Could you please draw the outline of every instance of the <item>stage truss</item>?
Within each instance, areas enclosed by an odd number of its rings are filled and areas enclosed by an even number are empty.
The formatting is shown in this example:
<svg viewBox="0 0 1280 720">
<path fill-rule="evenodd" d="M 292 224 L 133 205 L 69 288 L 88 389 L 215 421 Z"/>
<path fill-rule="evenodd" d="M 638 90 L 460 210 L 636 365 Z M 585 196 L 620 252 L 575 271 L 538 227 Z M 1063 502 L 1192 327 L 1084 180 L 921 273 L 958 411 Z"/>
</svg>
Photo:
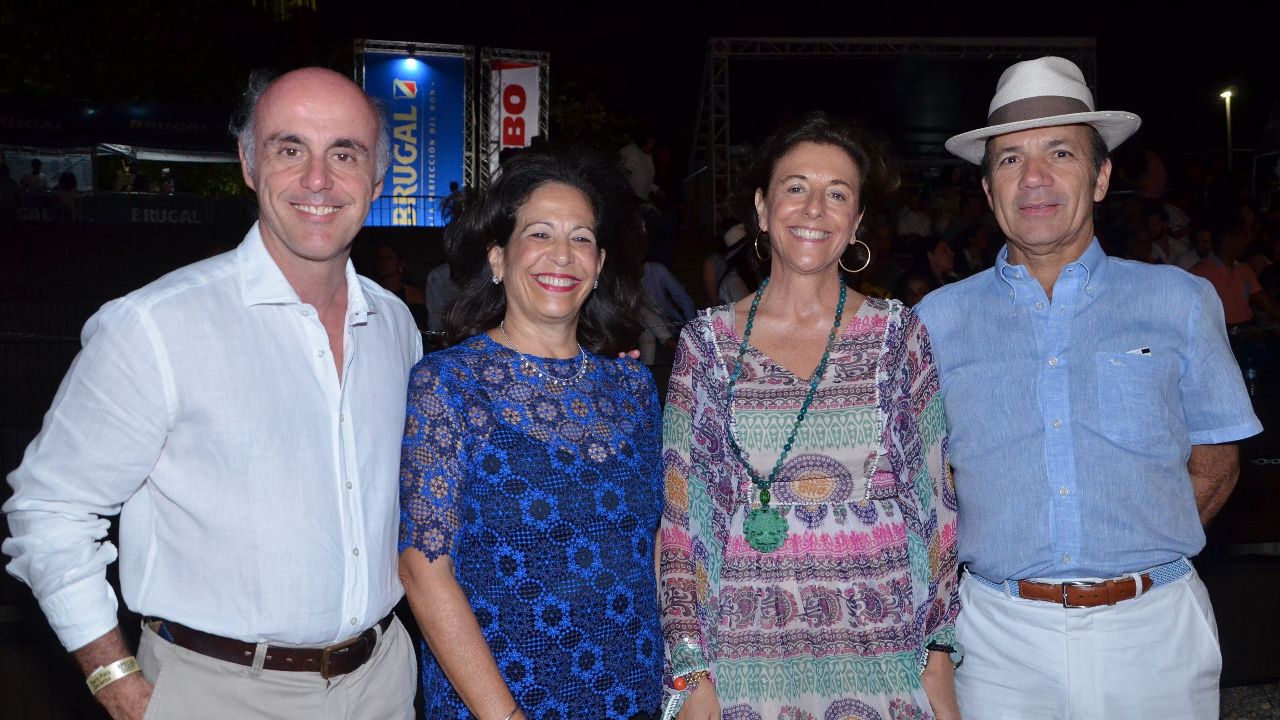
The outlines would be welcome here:
<svg viewBox="0 0 1280 720">
<path fill-rule="evenodd" d="M 711 221 L 713 232 L 720 233 L 719 221 L 728 208 L 732 190 L 730 99 L 730 66 L 734 59 L 782 59 L 911 56 L 934 58 L 1028 59 L 1046 55 L 1056 55 L 1073 61 L 1080 67 L 1094 95 L 1098 96 L 1095 38 L 1079 37 L 1031 38 L 713 38 L 709 41 L 704 76 L 705 82 L 697 113 L 694 154 L 690 164 L 691 175 L 707 168 L 710 172 L 710 206 L 713 210 Z"/>
</svg>

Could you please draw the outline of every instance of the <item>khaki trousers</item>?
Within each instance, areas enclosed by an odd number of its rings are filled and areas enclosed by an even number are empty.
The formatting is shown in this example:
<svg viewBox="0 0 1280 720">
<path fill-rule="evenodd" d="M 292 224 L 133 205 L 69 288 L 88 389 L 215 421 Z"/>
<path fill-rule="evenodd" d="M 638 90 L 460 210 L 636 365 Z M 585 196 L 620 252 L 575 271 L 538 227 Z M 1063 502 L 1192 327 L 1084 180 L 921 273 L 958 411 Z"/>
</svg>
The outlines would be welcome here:
<svg viewBox="0 0 1280 720">
<path fill-rule="evenodd" d="M 146 678 L 154 685 L 154 692 L 143 720 L 245 720 L 254 719 L 291 720 L 413 720 L 417 677 L 415 653 L 410 638 L 397 617 L 377 643 L 373 656 L 354 672 L 324 680 L 318 673 L 262 670 L 214 659 L 167 642 L 144 625 L 137 657 Z"/>
</svg>

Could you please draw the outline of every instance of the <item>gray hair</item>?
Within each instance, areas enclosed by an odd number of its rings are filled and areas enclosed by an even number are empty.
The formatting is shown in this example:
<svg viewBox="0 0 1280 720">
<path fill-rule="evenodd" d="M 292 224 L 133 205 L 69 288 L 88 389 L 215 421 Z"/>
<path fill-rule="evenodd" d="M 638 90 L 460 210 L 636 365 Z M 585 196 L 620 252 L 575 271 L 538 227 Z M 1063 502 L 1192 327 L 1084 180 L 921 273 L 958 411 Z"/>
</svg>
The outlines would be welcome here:
<svg viewBox="0 0 1280 720">
<path fill-rule="evenodd" d="M 237 110 L 233 115 L 228 126 L 231 135 L 235 137 L 243 154 L 247 171 L 252 175 L 256 168 L 255 117 L 257 108 L 262 96 L 278 77 L 275 71 L 254 70 L 251 74 Z M 362 93 L 376 119 L 377 140 L 373 155 L 375 163 L 375 182 L 384 177 L 390 164 L 390 148 L 389 127 L 383 102 L 379 99 L 370 96 L 361 89 Z"/>
</svg>

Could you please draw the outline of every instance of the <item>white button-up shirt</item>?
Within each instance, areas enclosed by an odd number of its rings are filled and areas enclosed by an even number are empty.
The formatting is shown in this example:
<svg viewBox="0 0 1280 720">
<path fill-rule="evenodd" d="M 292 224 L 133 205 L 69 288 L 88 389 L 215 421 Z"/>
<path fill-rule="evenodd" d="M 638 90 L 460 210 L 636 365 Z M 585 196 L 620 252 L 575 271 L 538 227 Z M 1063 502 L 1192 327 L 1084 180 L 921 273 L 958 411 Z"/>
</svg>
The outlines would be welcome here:
<svg viewBox="0 0 1280 720">
<path fill-rule="evenodd" d="M 248 641 L 311 645 L 342 641 L 380 620 L 403 595 L 397 574 L 398 472 L 408 373 L 421 354 L 421 339 L 403 302 L 346 266 L 348 297 L 341 381 L 329 352 L 327 335 L 314 308 L 303 303 L 268 254 L 255 225 L 235 251 L 183 268 L 101 308 L 84 327 L 81 350 L 59 389 L 40 433 L 8 480 L 16 492 L 4 507 L 13 536 L 3 543 L 9 572 L 29 584 L 64 646 L 75 650 L 117 625 L 117 602 L 104 573 L 118 552 L 105 538 L 109 516 L 120 513 L 120 578 L 125 603 L 137 613 L 162 617 L 207 632 Z"/>
</svg>

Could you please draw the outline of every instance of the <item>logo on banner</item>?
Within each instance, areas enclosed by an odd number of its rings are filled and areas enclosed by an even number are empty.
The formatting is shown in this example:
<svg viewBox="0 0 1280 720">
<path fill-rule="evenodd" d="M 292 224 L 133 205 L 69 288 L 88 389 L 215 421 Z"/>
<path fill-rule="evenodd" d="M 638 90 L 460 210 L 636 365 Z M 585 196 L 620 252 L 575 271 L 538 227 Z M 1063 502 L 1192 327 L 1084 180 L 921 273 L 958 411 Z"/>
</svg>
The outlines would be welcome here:
<svg viewBox="0 0 1280 720">
<path fill-rule="evenodd" d="M 417 97 L 417 82 L 410 80 L 393 79 L 393 98 L 398 99 L 412 99 Z"/>
</svg>

